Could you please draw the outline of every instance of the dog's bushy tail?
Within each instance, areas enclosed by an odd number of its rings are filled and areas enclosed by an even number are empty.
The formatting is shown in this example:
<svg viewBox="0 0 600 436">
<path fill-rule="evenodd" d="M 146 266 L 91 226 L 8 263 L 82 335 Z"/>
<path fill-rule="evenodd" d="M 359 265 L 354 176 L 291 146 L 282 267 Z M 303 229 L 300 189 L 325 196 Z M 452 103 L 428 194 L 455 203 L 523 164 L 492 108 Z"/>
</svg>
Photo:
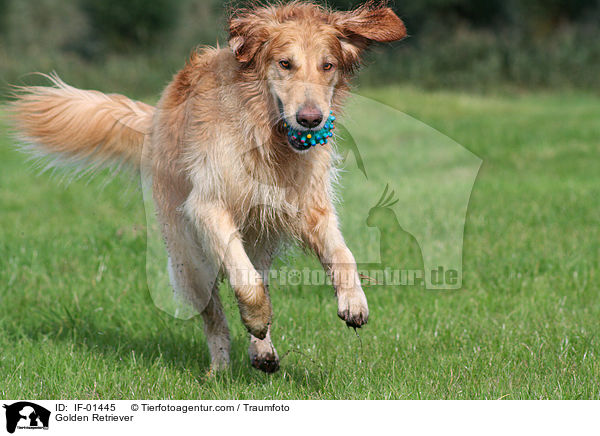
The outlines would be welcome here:
<svg viewBox="0 0 600 436">
<path fill-rule="evenodd" d="M 45 76 L 51 81 L 53 86 L 17 87 L 16 100 L 9 106 L 9 116 L 14 122 L 19 139 L 25 143 L 22 147 L 40 157 L 50 157 L 49 167 L 58 166 L 76 166 L 75 170 L 93 169 L 125 162 L 139 168 L 145 138 L 150 130 L 155 108 L 145 103 L 134 101 L 122 95 L 108 94 L 90 90 L 81 90 L 68 85 L 55 75 Z"/>
</svg>

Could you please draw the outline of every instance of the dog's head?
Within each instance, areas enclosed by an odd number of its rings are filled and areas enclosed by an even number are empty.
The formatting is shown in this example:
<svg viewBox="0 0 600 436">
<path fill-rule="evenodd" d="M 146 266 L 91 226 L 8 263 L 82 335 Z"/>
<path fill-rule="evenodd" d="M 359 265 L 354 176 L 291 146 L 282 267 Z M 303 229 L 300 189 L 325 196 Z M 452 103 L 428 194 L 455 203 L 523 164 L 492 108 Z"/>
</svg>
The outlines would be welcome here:
<svg viewBox="0 0 600 436">
<path fill-rule="evenodd" d="M 403 39 L 406 35 L 405 25 L 385 3 L 369 3 L 350 12 L 335 12 L 311 3 L 294 1 L 290 3 L 273 6 L 265 6 L 234 11 L 229 21 L 230 35 L 229 44 L 241 66 L 242 70 L 253 73 L 255 77 L 265 80 L 276 112 L 281 119 L 298 131 L 315 131 L 324 127 L 338 91 L 345 88 L 347 81 L 360 62 L 361 53 L 373 42 L 389 42 Z M 293 148 L 300 151 L 299 144 L 289 141 Z"/>
</svg>

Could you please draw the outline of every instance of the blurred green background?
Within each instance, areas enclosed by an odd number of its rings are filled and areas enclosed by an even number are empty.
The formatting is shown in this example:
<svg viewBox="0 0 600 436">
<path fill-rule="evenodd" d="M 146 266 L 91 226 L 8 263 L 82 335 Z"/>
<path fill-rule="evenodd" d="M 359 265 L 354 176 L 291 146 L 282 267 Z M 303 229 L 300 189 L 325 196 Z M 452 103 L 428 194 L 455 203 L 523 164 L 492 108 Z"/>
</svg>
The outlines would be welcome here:
<svg viewBox="0 0 600 436">
<path fill-rule="evenodd" d="M 410 37 L 401 42 L 377 47 L 367 58 L 367 66 L 360 78 L 361 84 L 376 85 L 405 82 L 425 88 L 456 88 L 473 91 L 485 91 L 510 88 L 523 89 L 573 89 L 598 91 L 600 83 L 600 0 L 397 0 L 391 5 L 406 22 Z M 122 92 L 140 98 L 155 96 L 182 65 L 194 46 L 226 41 L 225 22 L 226 8 L 240 2 L 212 0 L 49 0 L 0 0 L 0 79 L 6 83 L 32 83 L 23 75 L 32 71 L 48 72 L 55 70 L 68 82 L 80 87 Z M 330 0 L 328 4 L 336 8 L 346 9 L 361 3 L 356 0 Z"/>
</svg>

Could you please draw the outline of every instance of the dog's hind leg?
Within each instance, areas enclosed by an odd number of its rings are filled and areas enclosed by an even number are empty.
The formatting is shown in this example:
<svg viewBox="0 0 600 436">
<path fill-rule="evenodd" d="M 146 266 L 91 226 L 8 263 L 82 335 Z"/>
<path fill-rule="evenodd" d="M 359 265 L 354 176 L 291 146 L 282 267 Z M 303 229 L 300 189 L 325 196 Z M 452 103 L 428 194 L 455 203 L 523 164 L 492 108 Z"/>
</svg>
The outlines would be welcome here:
<svg viewBox="0 0 600 436">
<path fill-rule="evenodd" d="M 211 358 L 211 372 L 222 370 L 228 367 L 230 360 L 230 341 L 228 325 L 218 293 L 217 271 L 201 261 L 197 248 L 189 239 L 186 243 L 179 239 L 176 244 L 171 233 L 171 237 L 167 237 L 169 252 L 169 274 L 173 288 L 183 299 L 191 303 L 196 310 L 201 313 L 203 319 L 206 338 Z"/>
<path fill-rule="evenodd" d="M 279 368 L 279 357 L 276 350 L 273 345 L 271 339 L 271 328 L 269 327 L 265 338 L 261 340 L 250 334 L 250 343 L 248 351 L 252 366 L 258 369 L 268 373 L 276 372 Z"/>
<path fill-rule="evenodd" d="M 229 330 L 227 322 L 220 299 L 217 286 L 214 287 L 211 299 L 202 313 L 204 324 L 204 329 L 211 357 L 211 372 L 218 371 L 225 369 L 229 366 L 230 359 L 229 355 L 230 351 L 230 343 Z"/>
<path fill-rule="evenodd" d="M 163 220 L 163 231 L 169 256 L 169 263 L 168 267 L 171 284 L 177 294 L 184 300 L 189 302 L 202 316 L 204 323 L 204 329 L 211 358 L 211 373 L 228 367 L 230 360 L 230 341 L 228 325 L 218 293 L 218 269 L 203 255 L 202 250 L 196 239 L 195 232 L 182 215 L 175 218 L 171 216 L 172 220 L 168 224 Z M 159 221 L 161 216 L 159 211 Z"/>
</svg>

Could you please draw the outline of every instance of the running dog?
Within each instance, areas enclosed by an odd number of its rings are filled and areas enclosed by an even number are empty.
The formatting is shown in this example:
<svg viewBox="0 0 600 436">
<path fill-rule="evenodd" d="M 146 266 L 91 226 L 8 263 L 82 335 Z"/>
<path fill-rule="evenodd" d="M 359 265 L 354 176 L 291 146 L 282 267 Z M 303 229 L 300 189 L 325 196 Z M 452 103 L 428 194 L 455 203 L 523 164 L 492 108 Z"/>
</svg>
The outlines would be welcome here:
<svg viewBox="0 0 600 436">
<path fill-rule="evenodd" d="M 369 3 L 349 12 L 334 11 L 309 2 L 294 1 L 231 11 L 229 19 L 229 39 L 228 48 L 204 48 L 194 51 L 183 69 L 176 74 L 155 107 L 117 95 L 77 89 L 52 76 L 53 86 L 22 88 L 12 106 L 13 120 L 24 141 L 40 153 L 84 165 L 98 166 L 123 161 L 148 170 L 152 177 L 152 192 L 169 259 L 168 268 L 173 288 L 202 313 L 211 359 L 211 372 L 229 367 L 230 341 L 228 327 L 218 293 L 219 278 L 227 276 L 234 290 L 242 320 L 250 335 L 249 355 L 253 366 L 269 373 L 279 369 L 279 359 L 270 337 L 272 311 L 267 284 L 268 273 L 274 255 L 283 242 L 295 241 L 314 252 L 330 276 L 337 296 L 339 317 L 349 326 L 360 327 L 367 323 L 369 312 L 353 256 L 342 238 L 333 202 L 332 186 L 335 176 L 335 150 L 327 140 L 334 123 L 332 114 L 339 113 L 362 54 L 372 43 L 398 41 L 406 36 L 405 25 L 385 3 Z M 326 133 L 318 143 L 312 137 L 320 131 Z"/>
</svg>

